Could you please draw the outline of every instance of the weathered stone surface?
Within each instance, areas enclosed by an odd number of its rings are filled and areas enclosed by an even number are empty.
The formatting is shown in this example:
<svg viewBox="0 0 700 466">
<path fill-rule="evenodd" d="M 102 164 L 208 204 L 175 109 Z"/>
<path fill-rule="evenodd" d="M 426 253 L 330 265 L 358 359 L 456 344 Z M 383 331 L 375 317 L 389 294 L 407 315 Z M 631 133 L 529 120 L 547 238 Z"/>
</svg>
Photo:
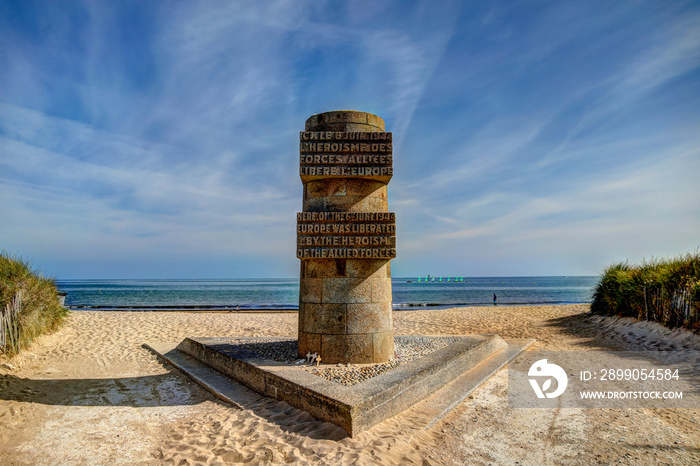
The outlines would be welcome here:
<svg viewBox="0 0 700 466">
<path fill-rule="evenodd" d="M 391 286 L 391 279 L 387 277 L 388 278 L 373 277 L 366 280 L 369 284 L 371 288 L 372 302 L 385 302 L 392 303 Z"/>
<path fill-rule="evenodd" d="M 341 277 L 343 278 L 328 278 L 322 279 L 323 284 L 322 303 L 368 303 L 373 302 L 372 295 L 373 279 L 351 278 Z"/>
<path fill-rule="evenodd" d="M 322 113 L 311 116 L 305 123 L 305 131 L 343 131 L 348 132 L 371 131 L 384 131 L 385 125 L 383 119 L 377 116 L 368 113 L 351 110 L 340 110 L 336 111 Z"/>
<path fill-rule="evenodd" d="M 346 211 L 351 212 L 367 212 L 371 209 L 383 209 L 374 211 L 386 211 L 388 207 L 387 201 L 379 196 L 373 197 L 349 196 L 330 196 L 326 197 L 311 197 L 305 200 L 303 204 L 304 211 L 310 212 L 313 211 L 342 212 Z"/>
<path fill-rule="evenodd" d="M 297 257 L 301 259 L 299 319 L 299 353 L 302 357 L 308 352 L 319 352 L 325 362 L 360 363 L 386 362 L 393 356 L 393 336 L 390 258 L 396 257 L 395 214 L 388 212 L 387 184 L 393 173 L 393 135 L 385 130 L 383 120 L 375 115 L 356 111 L 342 110 L 314 115 L 306 121 L 305 131 L 300 132 L 300 174 L 304 187 L 303 211 L 297 215 Z"/>
<path fill-rule="evenodd" d="M 387 331 L 379 333 L 373 333 L 373 357 L 375 361 L 385 361 L 394 356 L 394 338 L 393 331 Z M 389 314 L 389 318 L 391 319 L 391 314 Z"/>
<path fill-rule="evenodd" d="M 351 335 L 339 335 L 325 334 L 321 336 L 321 352 L 324 362 L 332 363 L 340 363 L 351 358 L 356 358 L 359 360 L 367 362 L 374 362 L 373 341 L 373 334 Z"/>
<path fill-rule="evenodd" d="M 347 195 L 357 195 L 365 197 L 377 197 L 386 200 L 387 196 L 387 185 L 384 183 L 372 180 L 367 180 L 349 179 L 345 181 L 346 191 Z"/>
<path fill-rule="evenodd" d="M 306 303 L 321 303 L 323 295 L 323 287 L 324 283 L 322 279 L 308 278 L 301 278 L 300 283 L 300 301 Z"/>
<path fill-rule="evenodd" d="M 376 303 L 351 304 L 347 304 L 346 321 L 348 334 L 361 334 L 386 332 L 390 333 L 393 328 L 392 319 L 392 308 L 391 303 L 382 302 Z"/>
<path fill-rule="evenodd" d="M 309 212 L 318 211 L 316 212 L 321 212 L 325 210 L 325 197 L 308 197 L 303 202 L 303 207 L 304 211 Z"/>
<path fill-rule="evenodd" d="M 385 211 L 387 210 L 387 204 L 380 198 L 356 196 L 331 196 L 324 198 L 324 211 L 331 212 L 362 212 Z"/>
<path fill-rule="evenodd" d="M 310 198 L 321 198 L 330 196 L 343 195 L 347 194 L 347 180 L 343 179 L 331 179 L 329 180 L 312 181 L 305 184 L 305 197 Z"/>
<path fill-rule="evenodd" d="M 344 276 L 343 270 L 346 269 L 346 265 L 338 263 L 341 261 L 346 261 L 346 259 L 319 259 L 317 260 L 312 260 L 302 261 L 304 268 L 302 272 L 302 277 L 315 278 L 326 278 L 340 276 Z"/>
<path fill-rule="evenodd" d="M 346 333 L 346 304 L 337 303 L 327 304 L 305 303 L 303 319 L 299 319 L 302 326 L 301 330 L 311 333 L 325 333 L 342 334 Z"/>
<path fill-rule="evenodd" d="M 321 354 L 321 334 L 315 333 L 311 333 L 299 331 L 298 335 L 298 339 L 299 357 L 305 357 L 306 353 L 314 353 Z"/>
<path fill-rule="evenodd" d="M 305 184 L 304 193 L 305 202 L 304 207 L 304 211 L 324 211 L 315 209 L 310 210 L 308 207 L 315 205 L 321 205 L 321 200 L 325 203 L 327 198 L 335 198 L 345 196 L 353 196 L 356 198 L 378 198 L 385 202 L 387 199 L 387 186 L 383 183 L 371 180 L 347 179 L 325 179 L 327 180 L 312 181 Z M 380 212 L 388 210 L 388 208 L 383 208 Z"/>
<path fill-rule="evenodd" d="M 345 270 L 345 276 L 353 278 L 391 278 L 389 260 L 383 259 L 347 259 Z"/>
<path fill-rule="evenodd" d="M 366 205 L 368 209 L 372 209 L 372 211 L 384 211 L 388 210 L 388 204 L 387 200 L 380 197 L 366 197 Z"/>
</svg>

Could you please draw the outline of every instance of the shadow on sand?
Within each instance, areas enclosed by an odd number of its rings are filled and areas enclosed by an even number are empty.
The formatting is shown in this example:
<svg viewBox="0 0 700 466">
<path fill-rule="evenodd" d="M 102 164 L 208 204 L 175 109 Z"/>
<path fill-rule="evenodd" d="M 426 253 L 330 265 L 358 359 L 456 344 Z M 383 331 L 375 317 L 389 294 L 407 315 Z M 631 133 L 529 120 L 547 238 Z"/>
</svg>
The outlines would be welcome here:
<svg viewBox="0 0 700 466">
<path fill-rule="evenodd" d="M 266 421 L 276 425 L 285 432 L 294 433 L 313 439 L 339 440 L 348 436 L 341 427 L 315 420 L 305 412 L 292 407 L 286 403 L 260 396 L 255 402 L 240 399 L 240 407 L 221 401 L 192 381 L 178 370 L 163 362 L 164 367 L 169 371 L 163 374 L 135 377 L 92 379 L 36 379 L 24 378 L 11 374 L 0 375 L 0 400 L 14 401 L 58 406 L 95 407 L 125 407 L 141 408 L 179 406 L 194 406 L 208 401 L 238 411 L 243 407 Z"/>
<path fill-rule="evenodd" d="M 165 374 L 137 377 L 93 379 L 35 379 L 23 378 L 10 374 L 0 375 L 0 399 L 51 405 L 76 406 L 114 406 L 147 407 L 192 405 L 205 401 L 205 394 L 199 390 L 193 391 L 189 386 L 183 386 L 181 376 L 172 372 Z"/>
</svg>

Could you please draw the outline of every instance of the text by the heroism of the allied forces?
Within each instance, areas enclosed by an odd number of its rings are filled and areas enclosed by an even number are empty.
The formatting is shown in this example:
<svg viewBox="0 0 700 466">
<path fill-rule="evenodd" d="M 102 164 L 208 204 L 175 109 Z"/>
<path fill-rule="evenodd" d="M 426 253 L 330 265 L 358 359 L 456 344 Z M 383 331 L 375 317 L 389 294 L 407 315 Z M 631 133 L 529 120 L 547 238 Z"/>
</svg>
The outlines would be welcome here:
<svg viewBox="0 0 700 466">
<path fill-rule="evenodd" d="M 396 238 L 395 213 L 389 212 L 354 213 L 350 212 L 299 212 L 297 216 L 297 257 L 301 259 L 324 258 L 375 258 L 390 259 L 396 257 Z"/>
</svg>

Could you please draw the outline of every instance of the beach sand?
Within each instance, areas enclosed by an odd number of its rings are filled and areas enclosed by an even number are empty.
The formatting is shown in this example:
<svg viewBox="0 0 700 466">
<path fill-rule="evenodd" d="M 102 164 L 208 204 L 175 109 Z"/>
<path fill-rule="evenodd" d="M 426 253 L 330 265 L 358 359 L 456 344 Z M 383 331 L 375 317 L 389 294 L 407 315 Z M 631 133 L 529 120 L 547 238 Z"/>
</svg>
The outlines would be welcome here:
<svg viewBox="0 0 700 466">
<path fill-rule="evenodd" d="M 0 464 L 54 465 L 59 464 L 279 464 L 680 464 L 700 464 L 700 409 L 512 409 L 507 406 L 507 370 L 501 370 L 435 426 L 419 435 L 412 435 L 410 414 L 400 414 L 351 439 L 337 426 L 320 422 L 282 402 L 265 399 L 244 410 L 222 402 L 141 346 L 147 342 L 179 341 L 188 336 L 296 336 L 296 313 L 76 312 L 72 313 L 63 329 L 39 340 L 26 352 L 12 360 L 0 359 Z M 396 334 L 437 334 L 496 333 L 504 337 L 536 338 L 533 350 L 570 351 L 668 349 L 679 351 L 700 351 L 700 337 L 686 332 L 672 332 L 650 323 L 587 316 L 588 305 L 516 307 L 499 306 L 394 312 Z"/>
</svg>

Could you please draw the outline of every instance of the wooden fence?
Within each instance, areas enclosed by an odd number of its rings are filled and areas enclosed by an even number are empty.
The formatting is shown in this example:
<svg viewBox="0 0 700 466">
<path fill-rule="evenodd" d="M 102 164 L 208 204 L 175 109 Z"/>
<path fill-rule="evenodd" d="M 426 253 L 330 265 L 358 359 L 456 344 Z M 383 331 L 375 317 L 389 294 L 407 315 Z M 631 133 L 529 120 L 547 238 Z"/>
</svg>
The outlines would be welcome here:
<svg viewBox="0 0 700 466">
<path fill-rule="evenodd" d="M 19 325 L 19 317 L 22 306 L 22 293 L 18 292 L 3 309 L 0 309 L 0 351 L 6 354 L 18 353 L 20 342 Z"/>
</svg>

